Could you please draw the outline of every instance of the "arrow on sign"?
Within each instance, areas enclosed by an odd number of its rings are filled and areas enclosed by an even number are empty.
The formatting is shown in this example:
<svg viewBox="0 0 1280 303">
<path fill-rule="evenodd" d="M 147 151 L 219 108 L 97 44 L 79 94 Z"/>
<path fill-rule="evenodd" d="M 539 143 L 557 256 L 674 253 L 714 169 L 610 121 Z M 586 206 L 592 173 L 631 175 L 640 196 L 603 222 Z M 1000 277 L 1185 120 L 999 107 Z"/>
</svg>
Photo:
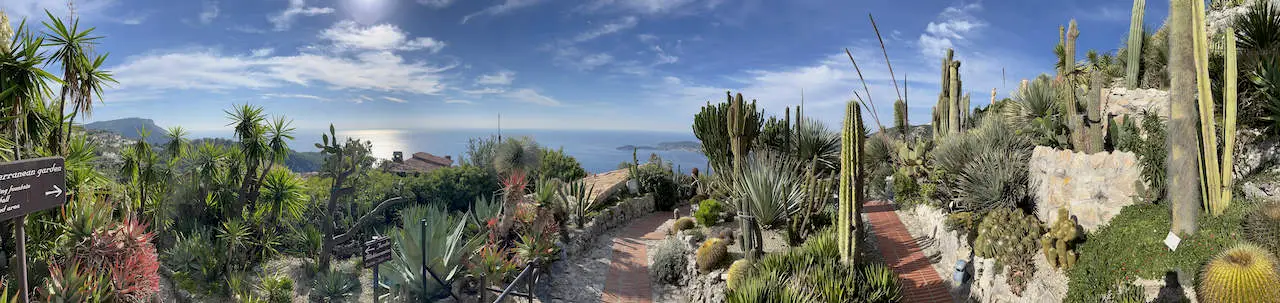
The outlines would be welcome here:
<svg viewBox="0 0 1280 303">
<path fill-rule="evenodd" d="M 63 191 L 56 185 L 53 185 L 53 190 L 49 191 L 46 191 L 45 194 L 47 196 L 52 195 L 56 197 L 59 197 Z"/>
</svg>

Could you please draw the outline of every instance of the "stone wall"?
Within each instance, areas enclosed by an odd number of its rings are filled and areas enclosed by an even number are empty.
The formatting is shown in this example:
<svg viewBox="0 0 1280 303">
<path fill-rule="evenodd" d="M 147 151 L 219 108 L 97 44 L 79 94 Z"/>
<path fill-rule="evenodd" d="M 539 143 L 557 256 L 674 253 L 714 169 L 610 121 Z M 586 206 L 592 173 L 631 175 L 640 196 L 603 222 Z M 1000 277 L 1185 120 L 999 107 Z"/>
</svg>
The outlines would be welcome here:
<svg viewBox="0 0 1280 303">
<path fill-rule="evenodd" d="M 632 198 L 621 200 L 618 204 L 601 211 L 581 228 L 571 228 L 566 233 L 566 242 L 561 245 L 563 254 L 575 255 L 590 248 L 596 237 L 614 228 L 622 226 L 634 219 L 648 215 L 655 210 L 654 198 L 651 193 L 642 197 Z"/>
<path fill-rule="evenodd" d="M 1122 87 L 1113 87 L 1103 89 L 1102 112 L 1107 116 L 1129 116 L 1136 119 L 1140 119 L 1141 113 L 1145 110 L 1153 111 L 1164 117 L 1169 117 L 1169 94 L 1167 91 L 1155 89 L 1129 89 Z"/>
<path fill-rule="evenodd" d="M 1087 231 L 1092 231 L 1105 224 L 1124 207 L 1133 203 L 1133 197 L 1136 193 L 1135 182 L 1141 182 L 1140 167 L 1134 154 L 1126 152 L 1107 152 L 1088 154 L 1066 150 L 1059 150 L 1037 145 L 1029 162 L 1030 188 L 1036 203 L 1036 215 L 1042 222 L 1053 223 L 1059 208 L 1065 207 L 1078 219 L 1078 223 Z"/>
</svg>

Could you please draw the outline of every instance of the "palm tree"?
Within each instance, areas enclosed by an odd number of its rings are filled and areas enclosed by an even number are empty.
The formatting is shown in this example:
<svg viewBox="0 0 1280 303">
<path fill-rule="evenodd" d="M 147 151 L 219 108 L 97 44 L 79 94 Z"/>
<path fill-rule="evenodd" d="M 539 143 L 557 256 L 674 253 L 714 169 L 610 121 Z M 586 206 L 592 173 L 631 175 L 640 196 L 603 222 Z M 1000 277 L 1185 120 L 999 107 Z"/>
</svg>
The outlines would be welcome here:
<svg viewBox="0 0 1280 303">
<path fill-rule="evenodd" d="M 163 148 L 170 158 L 170 166 L 180 159 L 185 157 L 188 153 L 190 142 L 186 137 L 188 132 L 180 126 L 175 126 L 168 129 L 166 136 L 168 139 Z"/>
<path fill-rule="evenodd" d="M 227 125 L 234 125 L 234 129 L 240 145 L 240 150 L 246 170 L 242 171 L 243 177 L 238 190 L 236 202 L 233 206 L 237 209 L 243 206 L 247 200 L 249 192 L 254 182 L 254 178 L 258 175 L 258 166 L 267 153 L 267 144 L 264 137 L 265 131 L 263 124 L 266 118 L 261 107 L 244 104 L 232 111 L 225 112 L 232 122 Z"/>
<path fill-rule="evenodd" d="M 91 65 L 85 63 L 89 57 L 88 52 L 90 48 L 100 36 L 89 36 L 95 28 L 89 28 L 83 31 L 79 31 L 78 20 L 72 15 L 69 26 L 46 10 L 47 15 L 52 23 L 48 22 L 43 23 L 48 30 L 47 36 L 49 43 L 42 45 L 57 48 L 52 55 L 48 64 L 60 62 L 63 64 L 63 84 L 58 102 L 58 112 L 60 117 L 64 113 L 67 100 L 71 99 L 78 103 L 86 91 L 82 91 L 83 85 L 79 82 L 86 77 L 85 69 Z M 64 131 L 61 123 L 54 135 L 62 139 Z M 61 153 L 60 146 L 55 145 L 55 152 Z M 66 124 L 66 132 L 70 132 L 70 124 Z M 100 82 L 95 84 L 100 86 Z M 61 141 L 56 142 L 60 145 Z"/>
<path fill-rule="evenodd" d="M 21 119 L 28 107 L 35 103 L 40 103 L 40 97 L 51 93 L 48 81 L 59 82 L 54 76 L 39 68 L 46 60 L 39 49 L 43 43 L 43 38 L 37 37 L 28 31 L 24 20 L 4 43 L 6 47 L 0 50 L 0 105 L 6 108 L 12 121 L 11 131 L 13 135 L 13 159 L 21 158 L 21 149 L 23 145 Z M 2 23 L 7 26 L 8 22 Z"/>
<path fill-rule="evenodd" d="M 94 96 L 101 101 L 103 88 L 110 83 L 117 83 L 111 72 L 103 70 L 102 66 L 107 56 L 104 54 L 90 60 L 85 56 L 80 64 L 85 65 L 81 67 L 82 73 L 81 77 L 78 81 L 80 87 L 78 97 L 74 101 L 73 111 L 67 123 L 67 132 L 71 132 L 71 129 L 74 124 L 74 120 L 77 115 L 83 115 L 87 117 L 92 114 L 93 100 Z"/>
<path fill-rule="evenodd" d="M 294 129 L 291 125 L 292 121 L 282 116 L 276 118 L 266 129 L 268 138 L 267 145 L 269 152 L 268 162 L 266 167 L 258 178 L 250 197 L 252 202 L 256 204 L 257 199 L 264 181 L 272 170 L 273 166 L 278 162 L 282 162 L 287 159 L 289 148 L 286 140 L 290 140 L 294 139 L 293 133 Z"/>
<path fill-rule="evenodd" d="M 281 169 L 272 171 L 269 175 L 264 176 L 263 186 L 265 195 L 261 198 L 262 207 L 257 208 L 255 215 L 265 221 L 277 222 L 277 226 L 285 218 L 298 219 L 302 217 L 302 213 L 307 205 L 308 199 L 305 186 L 300 179 L 296 178 L 291 172 Z"/>
</svg>

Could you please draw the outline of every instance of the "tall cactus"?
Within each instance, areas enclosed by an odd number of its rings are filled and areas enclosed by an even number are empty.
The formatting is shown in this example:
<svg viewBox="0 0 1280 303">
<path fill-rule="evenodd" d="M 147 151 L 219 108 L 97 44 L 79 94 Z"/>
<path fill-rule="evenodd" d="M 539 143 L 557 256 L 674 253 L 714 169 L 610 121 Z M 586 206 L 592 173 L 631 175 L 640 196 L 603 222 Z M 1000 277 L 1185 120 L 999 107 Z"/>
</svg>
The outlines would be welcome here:
<svg viewBox="0 0 1280 303">
<path fill-rule="evenodd" d="M 910 134 L 910 127 L 908 123 L 907 109 L 907 105 L 904 100 L 898 99 L 894 104 L 894 125 L 900 134 L 902 141 L 906 143 Z"/>
<path fill-rule="evenodd" d="M 1144 25 L 1145 0 L 1134 0 L 1131 16 L 1131 23 L 1127 45 L 1126 72 L 1125 82 L 1127 87 L 1131 89 L 1138 87 L 1140 72 Z"/>
<path fill-rule="evenodd" d="M 1217 133 L 1215 129 L 1214 103 L 1208 69 L 1208 41 L 1205 28 L 1204 13 L 1204 2 L 1194 3 L 1191 18 L 1195 64 L 1195 72 L 1198 95 L 1199 114 L 1201 130 L 1200 135 L 1202 148 L 1200 157 L 1202 181 L 1204 192 L 1202 198 L 1206 209 L 1212 214 L 1216 215 L 1221 213 L 1225 208 L 1221 203 L 1221 195 L 1217 193 L 1221 185 L 1220 166 L 1217 145 Z"/>
<path fill-rule="evenodd" d="M 935 141 L 941 138 L 942 127 L 939 112 L 938 106 L 932 107 L 931 115 L 932 119 L 931 122 L 931 126 L 932 136 Z"/>
<path fill-rule="evenodd" d="M 759 122 L 751 118 L 755 112 L 755 101 L 748 105 L 744 103 L 742 93 L 730 96 L 727 124 L 732 156 L 732 166 L 733 178 L 741 178 L 744 161 L 750 150 L 750 143 L 755 140 L 754 136 L 748 137 L 750 128 L 759 129 Z M 740 221 L 742 233 L 741 247 L 749 259 L 753 260 L 761 254 L 763 246 L 759 223 L 750 214 L 751 210 L 740 207 L 738 215 L 741 219 Z M 747 207 L 750 203 L 742 203 L 742 207 Z"/>
<path fill-rule="evenodd" d="M 1087 96 L 1086 105 L 1083 116 L 1083 120 L 1084 132 L 1083 141 L 1086 145 L 1083 151 L 1090 154 L 1095 153 L 1102 152 L 1104 143 L 1105 135 L 1103 127 L 1103 118 L 1101 112 L 1101 108 L 1102 88 L 1104 84 L 1104 78 L 1101 72 L 1096 70 L 1091 73 L 1089 96 Z"/>
<path fill-rule="evenodd" d="M 858 253 L 858 234 L 861 230 L 860 215 L 860 210 L 864 192 L 864 173 L 862 164 L 864 137 L 865 129 L 863 123 L 859 106 L 855 101 L 849 101 L 847 107 L 842 132 L 839 185 L 839 202 L 837 226 L 839 241 L 839 250 L 842 263 L 853 266 Z"/>
<path fill-rule="evenodd" d="M 1065 106 L 1068 119 L 1067 126 L 1071 132 L 1070 137 L 1072 145 L 1076 150 L 1089 154 L 1103 152 L 1105 133 L 1102 127 L 1104 121 L 1101 112 L 1101 88 L 1106 83 L 1100 71 L 1090 72 L 1089 90 L 1087 93 L 1083 113 L 1080 109 L 1080 102 L 1076 95 L 1076 76 L 1075 71 L 1076 61 L 1075 56 L 1076 44 L 1079 34 L 1078 26 L 1076 20 L 1072 19 L 1065 33 L 1064 42 L 1064 56 L 1063 77 L 1059 83 L 1065 91 L 1064 97 L 1068 100 Z"/>
<path fill-rule="evenodd" d="M 1170 17 L 1168 23 L 1170 48 L 1169 53 L 1168 72 L 1170 76 L 1170 119 L 1168 123 L 1167 145 L 1169 149 L 1166 171 L 1168 180 L 1166 194 L 1172 209 L 1171 232 L 1187 235 L 1196 233 L 1202 194 L 1197 153 L 1199 141 L 1197 135 L 1198 120 L 1196 120 L 1197 109 L 1196 104 L 1195 52 L 1193 47 L 1194 29 L 1193 14 L 1195 7 L 1192 0 L 1171 0 Z"/>
<path fill-rule="evenodd" d="M 1224 34 L 1226 47 L 1225 60 L 1225 71 L 1223 87 L 1224 100 L 1223 107 L 1224 112 L 1223 127 L 1224 149 L 1222 155 L 1222 162 L 1221 173 L 1222 183 L 1220 188 L 1221 194 L 1221 204 L 1223 209 L 1231 204 L 1232 199 L 1234 151 L 1237 111 L 1237 78 L 1238 77 L 1236 39 L 1234 28 L 1228 26 Z"/>
<path fill-rule="evenodd" d="M 958 133 L 962 130 L 961 123 L 961 115 L 968 110 L 961 107 L 960 92 L 960 85 L 961 85 L 959 73 L 960 61 L 952 61 L 948 77 L 950 82 L 949 91 L 948 95 L 949 99 L 950 115 L 948 124 L 949 124 L 951 133 Z"/>
</svg>

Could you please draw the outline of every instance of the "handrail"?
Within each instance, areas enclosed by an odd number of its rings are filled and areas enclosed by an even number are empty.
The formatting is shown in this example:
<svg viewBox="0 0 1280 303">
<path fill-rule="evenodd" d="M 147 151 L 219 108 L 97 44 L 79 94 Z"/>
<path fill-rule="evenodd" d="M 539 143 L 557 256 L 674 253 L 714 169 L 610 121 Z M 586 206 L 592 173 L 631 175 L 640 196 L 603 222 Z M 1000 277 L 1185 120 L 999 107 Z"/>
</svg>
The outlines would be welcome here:
<svg viewBox="0 0 1280 303">
<path fill-rule="evenodd" d="M 513 294 L 513 290 L 516 284 L 520 283 L 521 281 L 532 268 L 536 273 L 536 266 L 540 261 L 541 258 L 536 258 L 530 261 L 527 265 L 510 284 L 505 287 L 504 289 L 493 302 L 495 303 L 499 303 L 509 294 Z M 526 284 L 526 292 L 525 294 L 531 301 L 533 297 L 530 284 Z M 522 294 L 516 293 L 514 295 L 520 296 Z"/>
</svg>

